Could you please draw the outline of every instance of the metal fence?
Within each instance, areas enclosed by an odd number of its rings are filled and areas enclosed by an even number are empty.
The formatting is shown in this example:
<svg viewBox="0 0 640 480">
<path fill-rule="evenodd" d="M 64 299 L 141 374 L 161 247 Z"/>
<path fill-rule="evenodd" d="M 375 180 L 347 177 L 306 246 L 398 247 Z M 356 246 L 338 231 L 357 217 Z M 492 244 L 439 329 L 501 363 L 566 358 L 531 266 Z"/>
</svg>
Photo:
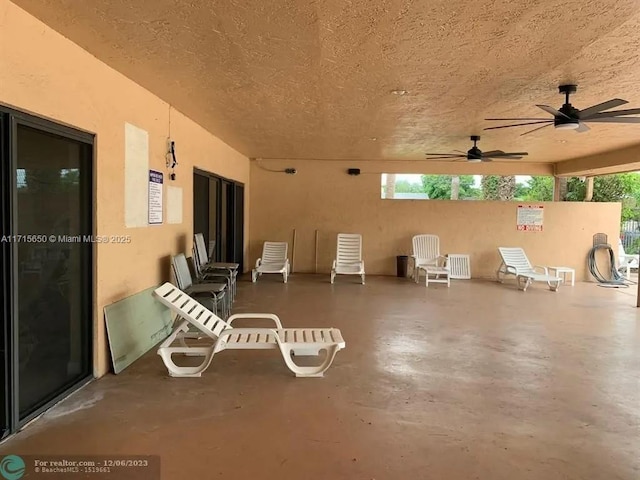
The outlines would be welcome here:
<svg viewBox="0 0 640 480">
<path fill-rule="evenodd" d="M 626 221 L 628 222 L 623 222 L 621 230 L 621 238 L 624 249 L 627 254 L 636 254 L 640 253 L 640 226 L 639 222 L 635 221 Z"/>
</svg>

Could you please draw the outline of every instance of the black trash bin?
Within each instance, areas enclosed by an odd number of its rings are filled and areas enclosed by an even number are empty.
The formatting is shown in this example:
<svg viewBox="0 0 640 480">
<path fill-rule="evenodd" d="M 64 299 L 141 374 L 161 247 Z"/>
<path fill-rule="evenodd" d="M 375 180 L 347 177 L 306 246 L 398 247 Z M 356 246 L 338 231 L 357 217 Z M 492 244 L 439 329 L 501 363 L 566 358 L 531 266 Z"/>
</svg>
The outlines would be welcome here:
<svg viewBox="0 0 640 480">
<path fill-rule="evenodd" d="M 408 256 L 404 255 L 399 255 L 401 256 L 397 256 L 397 277 L 402 278 L 403 278 L 407 277 L 408 263 Z"/>
</svg>

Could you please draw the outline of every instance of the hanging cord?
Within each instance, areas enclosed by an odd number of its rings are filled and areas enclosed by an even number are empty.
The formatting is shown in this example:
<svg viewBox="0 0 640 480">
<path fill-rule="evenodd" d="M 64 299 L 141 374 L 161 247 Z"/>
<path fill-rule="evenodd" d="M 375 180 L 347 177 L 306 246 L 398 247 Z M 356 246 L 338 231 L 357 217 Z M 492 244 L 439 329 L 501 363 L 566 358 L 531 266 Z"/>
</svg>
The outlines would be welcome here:
<svg viewBox="0 0 640 480">
<path fill-rule="evenodd" d="M 588 259 L 588 267 L 591 274 L 601 285 L 598 286 L 623 287 L 628 288 L 630 283 L 635 283 L 625 279 L 615 267 L 615 258 L 613 250 L 609 244 L 597 244 L 589 250 Z M 605 278 L 598 268 L 596 260 L 596 252 L 599 250 L 608 250 L 610 261 L 610 279 Z"/>
</svg>

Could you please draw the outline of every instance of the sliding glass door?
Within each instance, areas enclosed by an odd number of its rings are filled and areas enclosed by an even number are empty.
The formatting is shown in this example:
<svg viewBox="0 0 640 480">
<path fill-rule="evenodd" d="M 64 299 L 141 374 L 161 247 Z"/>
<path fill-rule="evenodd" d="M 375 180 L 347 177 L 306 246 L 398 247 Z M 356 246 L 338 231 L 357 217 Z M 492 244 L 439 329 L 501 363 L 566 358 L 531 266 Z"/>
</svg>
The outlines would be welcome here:
<svg viewBox="0 0 640 480">
<path fill-rule="evenodd" d="M 241 272 L 243 267 L 244 223 L 244 185 L 200 170 L 194 170 L 194 233 L 202 233 L 212 253 L 212 258 L 216 261 L 239 263 Z"/>
<path fill-rule="evenodd" d="M 93 232 L 93 136 L 15 112 L 3 112 L 3 121 L 8 147 L 3 150 L 3 191 L 7 193 L 3 212 L 8 220 L 3 227 L 3 289 L 5 300 L 3 322 L 6 350 L 3 354 L 7 377 L 4 381 L 11 394 L 7 400 L 10 426 L 15 429 L 37 415 L 55 401 L 91 376 L 92 290 L 92 245 L 88 238 Z"/>
</svg>

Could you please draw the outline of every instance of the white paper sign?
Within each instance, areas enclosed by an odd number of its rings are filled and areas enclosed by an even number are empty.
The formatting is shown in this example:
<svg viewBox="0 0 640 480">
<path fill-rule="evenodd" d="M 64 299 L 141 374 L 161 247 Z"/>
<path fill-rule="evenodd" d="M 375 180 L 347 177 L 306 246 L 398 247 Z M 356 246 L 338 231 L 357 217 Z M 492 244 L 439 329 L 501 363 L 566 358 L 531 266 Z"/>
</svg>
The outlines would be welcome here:
<svg viewBox="0 0 640 480">
<path fill-rule="evenodd" d="M 144 130 L 126 122 L 124 133 L 125 139 L 125 208 L 125 227 L 130 228 L 146 227 L 148 219 L 148 190 L 144 189 L 149 169 L 149 156 L 148 133 Z"/>
<path fill-rule="evenodd" d="M 162 224 L 163 220 L 163 173 L 149 169 L 149 189 L 148 220 L 149 224 Z"/>
<path fill-rule="evenodd" d="M 544 214 L 543 206 L 529 205 L 518 205 L 517 210 L 517 231 L 532 231 L 539 232 L 543 231 L 543 212 Z"/>
<path fill-rule="evenodd" d="M 183 204 L 182 200 L 183 196 L 182 192 L 182 188 L 168 185 L 167 190 L 167 224 L 181 224 L 183 221 L 182 208 L 183 210 Z"/>
</svg>

